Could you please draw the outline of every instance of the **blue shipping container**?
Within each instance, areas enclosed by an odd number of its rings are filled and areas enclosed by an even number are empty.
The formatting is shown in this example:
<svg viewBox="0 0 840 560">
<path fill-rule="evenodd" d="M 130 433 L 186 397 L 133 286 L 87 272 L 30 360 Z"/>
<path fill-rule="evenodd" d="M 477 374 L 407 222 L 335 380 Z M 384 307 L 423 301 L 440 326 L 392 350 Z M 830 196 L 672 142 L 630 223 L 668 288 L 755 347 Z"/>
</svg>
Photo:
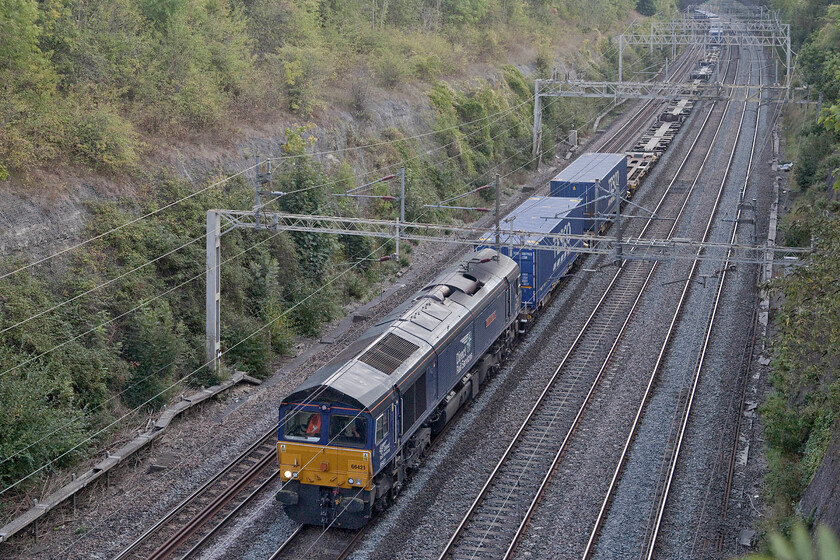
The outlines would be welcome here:
<svg viewBox="0 0 840 560">
<path fill-rule="evenodd" d="M 584 229 L 588 231 L 600 231 L 609 220 L 603 216 L 615 212 L 616 194 L 623 197 L 627 194 L 627 167 L 625 154 L 597 153 L 590 153 L 582 155 L 550 181 L 550 195 L 557 197 L 577 197 L 584 200 Z"/>
<path fill-rule="evenodd" d="M 552 197 L 536 197 L 530 198 L 503 219 L 500 240 L 502 253 L 512 258 L 519 264 L 521 271 L 520 279 L 523 305 L 530 309 L 536 309 L 538 305 L 570 268 L 579 254 L 568 249 L 581 245 L 581 240 L 555 240 L 545 235 L 556 233 L 582 235 L 584 222 L 582 200 L 578 198 Z M 486 247 L 494 248 L 495 234 L 485 234 L 477 246 L 477 250 Z M 522 236 L 505 233 L 504 229 L 533 232 L 533 235 Z"/>
</svg>

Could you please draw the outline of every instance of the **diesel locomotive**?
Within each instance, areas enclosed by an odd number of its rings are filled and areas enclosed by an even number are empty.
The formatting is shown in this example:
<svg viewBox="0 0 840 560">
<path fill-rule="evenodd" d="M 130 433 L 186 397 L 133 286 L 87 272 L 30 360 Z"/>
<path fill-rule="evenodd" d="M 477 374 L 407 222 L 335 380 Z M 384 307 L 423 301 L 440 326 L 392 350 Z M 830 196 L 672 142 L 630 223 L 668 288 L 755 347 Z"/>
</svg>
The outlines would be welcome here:
<svg viewBox="0 0 840 560">
<path fill-rule="evenodd" d="M 619 197 L 629 196 L 627 162 L 633 158 L 624 154 L 584 154 L 551 181 L 551 197 L 531 197 L 503 219 L 529 235 L 502 234 L 498 253 L 489 237 L 477 241 L 475 251 L 465 256 L 408 299 L 295 389 L 280 405 L 277 452 L 283 486 L 276 496 L 288 516 L 299 523 L 351 529 L 361 528 L 400 492 L 411 472 L 418 467 L 431 442 L 464 404 L 474 398 L 551 296 L 560 279 L 570 271 L 580 253 L 573 247 L 582 241 L 557 241 L 550 233 L 595 234 L 602 230 Z M 638 184 L 643 174 L 634 177 Z"/>
<path fill-rule="evenodd" d="M 475 396 L 484 382 L 510 350 L 516 335 L 516 322 L 521 306 L 519 265 L 513 260 L 487 247 L 469 255 L 445 271 L 364 334 L 290 394 L 280 406 L 277 451 L 284 487 L 275 495 L 289 517 L 300 523 L 354 529 L 364 526 L 376 510 L 382 509 L 399 493 L 410 471 L 417 467 L 433 436 L 441 430 L 463 404 Z"/>
</svg>

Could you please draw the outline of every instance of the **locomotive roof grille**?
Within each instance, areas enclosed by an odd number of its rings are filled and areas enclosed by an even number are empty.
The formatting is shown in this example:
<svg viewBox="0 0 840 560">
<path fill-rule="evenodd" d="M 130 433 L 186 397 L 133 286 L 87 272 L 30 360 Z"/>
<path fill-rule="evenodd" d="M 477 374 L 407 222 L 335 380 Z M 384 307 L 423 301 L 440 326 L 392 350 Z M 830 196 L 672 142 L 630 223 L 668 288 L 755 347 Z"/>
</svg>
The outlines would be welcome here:
<svg viewBox="0 0 840 560">
<path fill-rule="evenodd" d="M 399 366 L 420 347 L 392 333 L 388 333 L 380 341 L 361 356 L 360 355 L 359 360 L 389 375 L 393 373 Z"/>
</svg>

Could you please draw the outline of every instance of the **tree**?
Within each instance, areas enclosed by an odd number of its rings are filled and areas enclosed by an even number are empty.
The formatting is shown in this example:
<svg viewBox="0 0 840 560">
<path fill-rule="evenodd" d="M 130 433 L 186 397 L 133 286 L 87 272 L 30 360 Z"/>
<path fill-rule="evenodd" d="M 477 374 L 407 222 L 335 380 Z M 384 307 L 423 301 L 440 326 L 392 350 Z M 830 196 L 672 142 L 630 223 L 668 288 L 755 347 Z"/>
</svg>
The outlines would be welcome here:
<svg viewBox="0 0 840 560">
<path fill-rule="evenodd" d="M 9 170 L 25 168 L 39 157 L 48 158 L 54 155 L 54 140 L 61 127 L 50 112 L 57 82 L 57 78 L 47 57 L 38 46 L 42 31 L 38 25 L 38 4 L 33 0 L 0 0 L 0 140 L 0 177 L 6 176 Z"/>
<path fill-rule="evenodd" d="M 325 181 L 319 165 L 306 155 L 306 148 L 315 138 L 305 137 L 310 127 L 305 126 L 286 129 L 287 142 L 284 146 L 284 153 L 292 157 L 284 158 L 277 181 L 280 191 L 291 193 L 279 199 L 279 205 L 283 211 L 300 214 L 329 214 L 327 195 L 323 185 Z M 301 271 L 307 282 L 321 280 L 326 272 L 326 266 L 336 247 L 334 237 L 326 234 L 303 232 L 293 232 L 291 236 L 295 243 L 297 249 Z"/>
<path fill-rule="evenodd" d="M 639 13 L 645 16 L 653 16 L 657 11 L 655 0 L 638 0 L 637 4 L 636 9 Z"/>
<path fill-rule="evenodd" d="M 816 531 L 816 542 L 812 544 L 811 538 L 803 524 L 796 524 L 789 539 L 778 533 L 772 533 L 769 538 L 770 554 L 755 554 L 747 556 L 744 560 L 840 560 L 840 544 L 831 529 L 824 525 L 820 525 Z"/>
</svg>

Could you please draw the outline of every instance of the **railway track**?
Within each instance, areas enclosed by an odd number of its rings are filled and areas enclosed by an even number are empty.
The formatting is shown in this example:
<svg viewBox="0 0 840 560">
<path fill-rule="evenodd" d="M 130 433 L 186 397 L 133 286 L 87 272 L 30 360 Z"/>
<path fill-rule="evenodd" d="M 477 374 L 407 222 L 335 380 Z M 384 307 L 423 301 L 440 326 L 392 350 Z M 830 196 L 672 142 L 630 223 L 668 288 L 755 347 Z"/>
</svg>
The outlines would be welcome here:
<svg viewBox="0 0 840 560">
<path fill-rule="evenodd" d="M 366 532 L 366 529 L 356 530 L 333 529 L 310 526 L 299 525 L 294 531 L 279 547 L 270 557 L 269 560 L 299 560 L 304 558 L 308 560 L 344 560 L 349 557 L 355 546 Z"/>
<path fill-rule="evenodd" d="M 277 474 L 276 465 L 276 427 L 246 450 L 239 457 L 168 513 L 117 556 L 113 560 L 187 558 L 192 556 L 249 501 L 274 480 Z"/>
<path fill-rule="evenodd" d="M 747 379 L 752 368 L 752 361 L 757 340 L 758 306 L 753 306 L 752 314 L 749 323 L 749 330 L 737 370 L 737 389 L 729 406 L 730 411 L 737 409 L 734 414 L 735 424 L 730 436 L 731 440 L 727 455 L 723 444 L 725 437 L 722 433 L 718 456 L 715 462 L 715 472 L 712 476 L 720 476 L 719 470 L 724 464 L 723 457 L 727 456 L 720 510 L 719 525 L 715 532 L 700 536 L 703 532 L 702 526 L 709 516 L 706 510 L 708 495 L 704 502 L 695 533 L 692 555 L 697 554 L 707 557 L 712 551 L 719 556 L 724 554 L 725 531 L 724 527 L 727 523 L 738 459 L 738 449 L 743 441 L 750 441 L 742 432 L 742 425 L 746 404 Z M 756 152 L 760 119 L 760 112 L 757 107 L 753 124 L 754 130 L 748 165 L 744 180 L 738 198 L 743 202 L 746 198 L 752 171 L 752 165 Z M 741 233 L 739 226 L 744 207 L 739 205 L 730 238 L 733 242 Z M 721 280 L 716 300 L 715 311 L 725 279 L 725 275 Z M 714 324 L 714 314 L 707 327 L 707 341 Z M 760 269 L 755 272 L 755 284 L 760 283 Z M 744 550 L 730 550 L 725 555 L 736 555 Z M 758 81 L 762 84 L 762 76 L 759 70 Z M 698 368 L 696 374 L 700 375 L 702 364 Z M 710 476 L 709 491 L 713 484 Z"/>
<path fill-rule="evenodd" d="M 627 325 L 655 270 L 656 265 L 638 261 L 627 261 L 616 273 L 607 290 L 557 369 L 537 402 L 443 551 L 439 558 L 507 558 L 511 556 L 582 418 L 604 373 L 615 354 Z M 676 180 L 695 148 L 713 113 L 714 107 L 709 112 L 688 153 L 655 211 L 658 217 L 673 216 L 668 236 L 672 235 L 687 203 L 694 185 L 686 193 L 669 196 Z M 643 233 L 660 239 L 664 222 L 651 220 L 646 224 Z M 718 124 L 711 144 L 717 136 L 726 114 L 725 110 L 718 114 Z"/>
<path fill-rule="evenodd" d="M 139 538 L 116 558 L 120 560 L 130 558 L 191 558 L 206 543 L 258 493 L 276 477 L 276 468 L 267 468 L 273 464 L 275 429 L 247 451 L 235 462 L 197 491 Z M 323 546 L 325 541 L 342 540 L 335 535 L 346 531 L 330 531 L 330 536 L 325 540 L 322 529 L 310 546 L 299 544 L 316 531 L 298 529 L 271 558 L 285 558 L 290 551 L 306 550 L 306 557 L 342 558 L 346 556 L 363 533 L 354 534 L 346 548 L 336 553 L 337 546 L 331 544 Z M 629 141 L 628 132 L 654 116 L 661 102 L 649 101 L 605 142 L 612 149 L 618 149 Z M 684 74 L 692 57 L 686 57 L 681 66 Z"/>
<path fill-rule="evenodd" d="M 651 371 L 645 394 L 640 404 L 624 445 L 623 449 L 588 542 L 583 557 L 588 558 L 593 551 L 598 534 L 617 485 L 632 443 L 636 436 L 640 421 L 659 373 L 673 333 L 678 321 L 699 264 L 698 261 L 694 261 L 683 282 L 679 300 L 668 327 L 668 335 L 659 350 L 655 366 Z M 698 376 L 695 376 L 692 388 L 679 392 L 674 406 L 683 420 L 677 425 L 673 425 L 672 436 L 667 447 L 671 449 L 670 457 L 662 458 L 667 464 L 665 475 L 657 485 L 659 489 L 653 505 L 653 513 L 645 533 L 645 558 L 651 558 L 659 530 L 670 483 L 673 479 L 673 472 L 684 432 L 685 422 L 690 411 Z M 712 227 L 734 153 L 734 148 L 724 174 L 718 186 L 715 204 L 708 219 L 701 239 L 706 240 Z M 740 136 L 740 129 L 745 113 L 746 103 L 740 115 L 739 131 L 735 144 Z M 706 350 L 705 343 L 701 351 L 701 363 Z M 724 116 L 728 111 L 730 102 L 725 105 Z M 711 312 L 713 316 L 716 305 Z"/>
<path fill-rule="evenodd" d="M 711 336 L 720 307 L 723 290 L 730 268 L 725 261 L 718 274 L 715 296 L 704 324 L 703 340 L 699 352 L 696 365 L 691 375 L 686 377 L 684 386 L 673 395 L 674 418 L 670 428 L 671 436 L 661 452 L 661 475 L 657 483 L 651 506 L 651 514 L 647 522 L 640 556 L 648 559 L 653 558 L 665 515 L 665 510 L 674 481 L 677 464 L 685 441 L 686 430 L 696 396 L 702 370 L 703 371 Z M 651 372 L 647 390 L 638 410 L 614 474 L 583 556 L 587 558 L 592 554 L 607 510 L 613 498 L 619 477 L 627 459 L 627 452 L 637 433 L 640 418 L 648 404 L 650 390 L 663 364 L 668 346 L 666 342 L 661 348 L 655 368 Z M 706 241 L 710 236 L 715 214 L 718 210 L 729 175 L 735 151 L 733 148 L 718 187 L 712 212 L 701 238 Z M 697 275 L 699 265 L 696 261 L 692 264 L 682 288 L 679 304 L 669 328 L 669 337 L 684 306 L 693 281 Z M 745 181 L 739 192 L 738 203 L 743 202 L 756 146 L 759 114 L 757 110 L 750 148 L 749 163 Z M 738 234 L 738 227 L 744 207 L 739 203 L 728 242 L 733 242 Z M 747 107 L 746 102 L 741 110 L 734 146 L 738 145 L 743 128 Z"/>
<path fill-rule="evenodd" d="M 632 146 L 641 129 L 656 117 L 666 102 L 651 99 L 644 102 L 633 115 L 608 137 L 593 147 L 593 151 L 604 152 L 624 152 Z M 691 66 L 696 60 L 696 52 L 692 50 L 684 55 L 670 76 L 668 82 L 679 80 L 687 76 L 691 70 Z"/>
</svg>

